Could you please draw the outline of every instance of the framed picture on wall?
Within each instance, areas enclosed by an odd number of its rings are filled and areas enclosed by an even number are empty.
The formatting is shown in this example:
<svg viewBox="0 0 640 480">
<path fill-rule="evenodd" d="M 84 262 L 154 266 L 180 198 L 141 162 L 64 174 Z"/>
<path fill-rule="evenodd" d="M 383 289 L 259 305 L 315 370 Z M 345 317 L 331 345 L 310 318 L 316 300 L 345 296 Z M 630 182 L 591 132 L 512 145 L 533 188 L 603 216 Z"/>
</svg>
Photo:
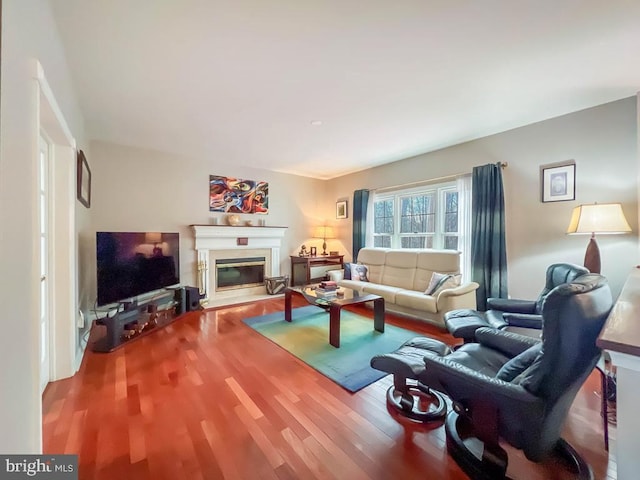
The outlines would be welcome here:
<svg viewBox="0 0 640 480">
<path fill-rule="evenodd" d="M 575 200 L 575 183 L 576 165 L 574 160 L 540 166 L 541 180 L 541 201 L 544 203 L 549 202 L 566 201 Z"/>
<path fill-rule="evenodd" d="M 91 200 L 91 171 L 83 150 L 79 150 L 77 154 L 77 198 L 86 208 L 90 208 Z"/>
<path fill-rule="evenodd" d="M 346 219 L 347 217 L 347 200 L 342 200 L 344 201 L 340 201 L 336 202 L 336 218 L 339 219 Z"/>
</svg>

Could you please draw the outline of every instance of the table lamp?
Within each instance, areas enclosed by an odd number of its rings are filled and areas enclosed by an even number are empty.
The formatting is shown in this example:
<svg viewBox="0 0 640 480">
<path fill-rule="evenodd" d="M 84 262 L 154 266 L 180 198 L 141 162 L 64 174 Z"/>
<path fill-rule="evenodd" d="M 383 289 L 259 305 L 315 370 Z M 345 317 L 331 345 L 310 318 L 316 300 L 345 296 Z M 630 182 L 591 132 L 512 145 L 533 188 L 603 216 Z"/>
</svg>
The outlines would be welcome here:
<svg viewBox="0 0 640 480">
<path fill-rule="evenodd" d="M 313 237 L 316 238 L 322 238 L 323 242 L 322 246 L 323 250 L 322 255 L 328 255 L 326 249 L 327 245 L 326 243 L 326 239 L 330 239 L 335 238 L 335 235 L 333 227 L 327 226 L 318 226 L 320 227 L 315 227 Z"/>
<path fill-rule="evenodd" d="M 604 204 L 596 204 L 577 205 L 573 210 L 569 226 L 566 233 L 569 234 L 591 234 L 591 238 L 587 247 L 584 261 L 584 265 L 591 273 L 601 273 L 601 268 L 600 251 L 595 239 L 595 234 L 619 234 L 631 232 L 631 229 L 625 217 L 620 203 Z"/>
<path fill-rule="evenodd" d="M 146 232 L 145 235 L 145 244 L 153 244 L 153 256 L 162 256 L 162 233 L 158 232 Z"/>
</svg>

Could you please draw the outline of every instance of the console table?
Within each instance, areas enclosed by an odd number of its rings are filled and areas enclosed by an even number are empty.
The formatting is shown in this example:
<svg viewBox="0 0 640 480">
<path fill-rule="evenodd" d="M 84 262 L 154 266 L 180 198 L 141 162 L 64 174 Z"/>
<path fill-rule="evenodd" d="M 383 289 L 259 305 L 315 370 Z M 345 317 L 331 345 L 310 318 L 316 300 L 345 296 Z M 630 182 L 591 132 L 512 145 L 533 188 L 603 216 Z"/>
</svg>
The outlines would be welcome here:
<svg viewBox="0 0 640 480">
<path fill-rule="evenodd" d="M 328 270 L 341 269 L 343 265 L 343 255 L 329 255 L 307 256 L 290 256 L 291 262 L 291 286 L 302 285 L 308 285 L 312 283 L 317 283 L 323 280 Z"/>
</svg>

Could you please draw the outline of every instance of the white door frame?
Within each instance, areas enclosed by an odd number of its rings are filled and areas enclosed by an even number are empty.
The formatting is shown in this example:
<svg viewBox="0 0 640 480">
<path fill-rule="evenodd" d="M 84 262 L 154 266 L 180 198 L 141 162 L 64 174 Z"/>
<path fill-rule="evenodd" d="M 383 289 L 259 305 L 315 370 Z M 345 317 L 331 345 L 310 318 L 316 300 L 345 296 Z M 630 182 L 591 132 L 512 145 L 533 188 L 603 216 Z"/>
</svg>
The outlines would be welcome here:
<svg viewBox="0 0 640 480">
<path fill-rule="evenodd" d="M 76 143 L 72 135 L 46 79 L 41 64 L 36 60 L 34 64 L 34 76 L 37 86 L 36 102 L 37 116 L 37 142 L 41 131 L 46 133 L 49 140 L 50 179 L 49 184 L 50 213 L 49 224 L 49 264 L 50 320 L 49 347 L 50 377 L 52 381 L 72 376 L 77 371 L 76 352 L 78 330 L 76 326 L 78 314 L 77 297 L 76 236 L 75 231 Z M 34 251 L 39 251 L 39 245 Z"/>
<path fill-rule="evenodd" d="M 50 283 L 49 244 L 50 220 L 51 216 L 50 207 L 51 203 L 50 164 L 50 147 L 51 141 L 43 130 L 39 135 L 38 150 L 38 203 L 39 221 L 38 236 L 40 243 L 44 239 L 45 253 L 43 258 L 43 249 L 41 244 L 39 251 L 40 255 L 39 267 L 40 281 L 40 294 L 38 298 L 40 302 L 39 314 L 40 358 L 40 393 L 42 394 L 52 376 L 51 372 L 50 353 L 52 349 L 51 340 L 51 317 L 50 312 L 51 298 Z"/>
</svg>

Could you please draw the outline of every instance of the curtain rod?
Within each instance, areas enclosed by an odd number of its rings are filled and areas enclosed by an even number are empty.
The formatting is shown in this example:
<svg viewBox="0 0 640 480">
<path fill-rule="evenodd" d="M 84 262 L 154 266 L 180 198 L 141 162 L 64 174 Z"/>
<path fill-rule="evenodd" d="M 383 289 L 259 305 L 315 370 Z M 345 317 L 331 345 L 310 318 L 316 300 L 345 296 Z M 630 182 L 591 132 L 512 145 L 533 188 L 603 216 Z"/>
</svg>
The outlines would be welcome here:
<svg viewBox="0 0 640 480">
<path fill-rule="evenodd" d="M 378 188 L 376 189 L 371 189 L 371 191 L 376 193 L 380 192 L 391 191 L 401 189 L 433 184 L 434 183 L 438 183 L 450 180 L 454 180 L 458 178 L 466 175 L 470 175 L 470 173 L 460 173 L 434 178 L 432 179 L 391 186 Z M 502 169 L 509 167 L 507 162 L 497 162 Z"/>
</svg>

